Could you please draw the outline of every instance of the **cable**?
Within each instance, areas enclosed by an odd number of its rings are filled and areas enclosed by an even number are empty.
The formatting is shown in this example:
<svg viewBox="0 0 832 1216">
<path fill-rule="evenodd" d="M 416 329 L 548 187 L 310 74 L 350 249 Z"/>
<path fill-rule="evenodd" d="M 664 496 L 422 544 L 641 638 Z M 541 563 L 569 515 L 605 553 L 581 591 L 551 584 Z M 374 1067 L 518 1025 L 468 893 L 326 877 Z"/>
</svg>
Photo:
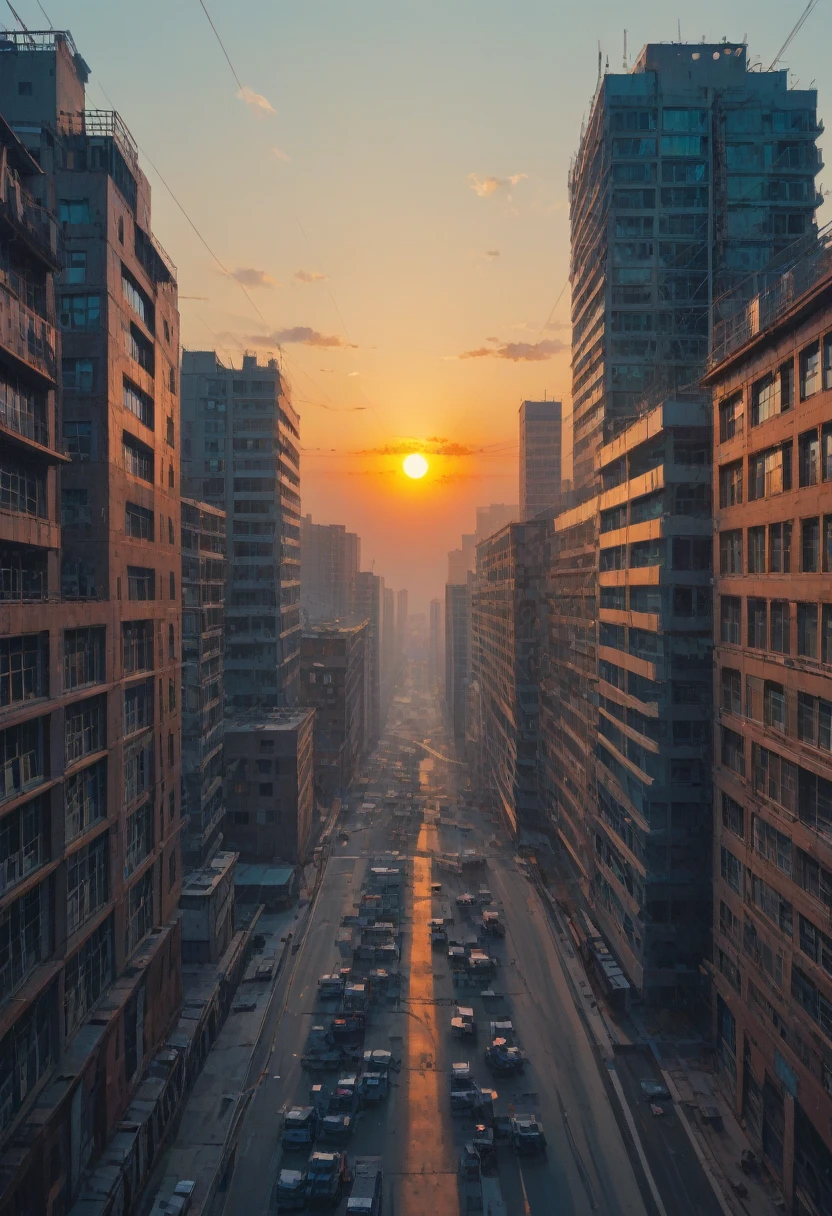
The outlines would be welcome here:
<svg viewBox="0 0 832 1216">
<path fill-rule="evenodd" d="M 214 23 L 209 13 L 203 0 L 199 0 L 199 3 L 223 52 L 225 58 L 241 93 L 243 92 L 243 86 Z"/>
<path fill-rule="evenodd" d="M 50 30 L 55 30 L 52 22 L 39 0 L 36 0 L 37 5 L 47 22 Z"/>
<path fill-rule="evenodd" d="M 566 279 L 545 323 L 542 326 L 535 343 L 535 347 L 539 344 L 543 333 L 551 321 L 555 311 L 569 283 L 569 274 Z"/>
</svg>

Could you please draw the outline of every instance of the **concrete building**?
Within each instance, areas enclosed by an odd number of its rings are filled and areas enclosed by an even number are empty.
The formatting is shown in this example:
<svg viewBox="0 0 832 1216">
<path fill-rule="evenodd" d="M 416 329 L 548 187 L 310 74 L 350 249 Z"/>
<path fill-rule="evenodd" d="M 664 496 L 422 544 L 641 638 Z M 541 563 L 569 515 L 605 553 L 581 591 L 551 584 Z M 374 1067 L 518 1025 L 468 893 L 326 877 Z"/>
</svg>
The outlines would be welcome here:
<svg viewBox="0 0 832 1216">
<path fill-rule="evenodd" d="M 599 544 L 597 666 L 597 732 L 594 749 L 595 799 L 590 828 L 593 916 L 631 981 L 647 1003 L 669 1005 L 691 999 L 701 986 L 700 967 L 709 946 L 711 798 L 711 679 L 712 675 L 710 417 L 701 394 L 672 398 L 640 418 L 600 450 Z"/>
<path fill-rule="evenodd" d="M 396 645 L 398 656 L 406 654 L 408 639 L 408 593 L 407 589 L 400 589 L 397 594 L 396 625 Z"/>
<path fill-rule="evenodd" d="M 519 413 L 519 428 L 520 450 L 519 456 L 520 490 L 519 517 L 523 520 L 531 519 L 542 512 L 554 513 L 560 506 L 562 499 L 561 475 L 562 443 L 562 406 L 560 401 L 527 401 L 522 402 Z"/>
<path fill-rule="evenodd" d="M 355 621 L 368 620 L 368 629 L 366 645 L 368 658 L 367 746 L 372 747 L 379 739 L 388 704 L 388 688 L 392 688 L 392 681 L 386 678 L 388 673 L 385 657 L 386 650 L 384 624 L 385 591 L 383 578 L 371 572 L 359 571 L 356 577 Z"/>
<path fill-rule="evenodd" d="M 718 712 L 715 741 L 713 986 L 714 1037 L 723 1091 L 784 1194 L 787 1212 L 813 1214 L 832 1210 L 832 1100 L 829 1081 L 832 1056 L 832 488 L 832 250 L 828 228 L 810 255 L 767 276 L 761 291 L 729 324 L 718 327 L 707 382 L 713 391 L 716 594 L 715 690 Z"/>
<path fill-rule="evenodd" d="M 385 586 L 383 592 L 382 644 L 383 700 L 388 707 L 400 662 L 397 652 L 397 637 L 395 607 L 395 593 L 393 589 Z"/>
<path fill-rule="evenodd" d="M 500 503 L 476 508 L 476 518 L 475 545 L 502 530 L 509 523 L 517 522 L 521 519 L 520 508 L 517 504 L 509 505 Z M 473 561 L 476 565 L 476 557 Z"/>
<path fill-rule="evenodd" d="M 569 178 L 571 222 L 573 457 L 575 491 L 580 498 L 597 487 L 597 452 L 639 411 L 646 393 L 658 393 L 654 405 L 677 388 L 694 384 L 705 367 L 711 303 L 813 227 L 817 195 L 814 178 L 820 167 L 815 90 L 789 89 L 787 71 L 748 71 L 746 47 L 738 43 L 645 45 L 630 73 L 604 73 L 599 83 Z"/>
<path fill-rule="evenodd" d="M 183 480 L 186 494 L 227 511 L 228 557 L 226 596 L 225 695 L 230 709 L 292 707 L 298 700 L 300 637 L 300 512 L 299 419 L 275 359 L 259 365 L 255 355 L 244 355 L 242 370 L 224 366 L 213 351 L 182 351 Z"/>
<path fill-rule="evenodd" d="M 470 602 L 471 594 L 468 580 L 461 584 L 447 584 L 445 606 L 445 700 L 453 736 L 458 746 L 464 745 L 466 734 L 466 708 L 467 688 L 471 674 Z M 473 582 L 473 574 L 468 577 Z"/>
<path fill-rule="evenodd" d="M 314 761 L 315 787 L 318 804 L 327 807 L 346 792 L 355 774 L 367 742 L 366 714 L 369 697 L 369 676 L 368 655 L 369 621 L 354 625 L 322 625 L 303 630 L 301 647 L 301 704 L 315 711 L 314 738 Z"/>
<path fill-rule="evenodd" d="M 323 525 L 313 523 L 311 515 L 305 515 L 301 522 L 301 605 L 307 623 L 314 624 L 345 619 L 355 611 L 355 579 L 360 567 L 360 537 L 354 533 L 347 532 L 345 526 L 339 524 Z"/>
<path fill-rule="evenodd" d="M 302 865 L 308 860 L 314 813 L 313 733 L 314 711 L 300 707 L 292 710 L 273 710 L 253 709 L 228 718 L 225 725 L 226 813 L 224 832 L 226 845 L 238 852 L 243 863 L 283 862 Z"/>
<path fill-rule="evenodd" d="M 477 534 L 463 534 L 460 548 L 448 552 L 448 565 L 447 584 L 461 585 L 466 583 L 468 573 L 474 571 L 476 563 L 476 548 Z M 490 523 L 484 522 L 487 527 Z"/>
<path fill-rule="evenodd" d="M 428 680 L 430 690 L 437 692 L 442 691 L 444 671 L 444 607 L 440 599 L 431 599 L 429 610 Z"/>
<path fill-rule="evenodd" d="M 182 597 L 182 812 L 185 825 L 182 838 L 183 862 L 187 869 L 205 866 L 220 843 L 224 810 L 223 787 L 223 662 L 226 531 L 225 511 L 184 498 L 181 503 Z"/>
<path fill-rule="evenodd" d="M 225 851 L 215 853 L 208 864 L 188 874 L 184 879 L 179 903 L 182 946 L 182 960 L 184 964 L 217 963 L 227 949 L 235 931 L 235 876 L 238 853 Z"/>
<path fill-rule="evenodd" d="M 0 300 L 7 317 L 0 330 L 0 462 L 2 466 L 0 646 L 4 654 L 0 715 L 6 775 L 0 818 L 0 1078 L 0 1209 L 22 1213 L 68 1211 L 88 1163 L 101 1151 L 141 1080 L 143 1066 L 171 1029 L 181 1000 L 180 947 L 176 911 L 180 888 L 180 610 L 178 339 L 176 271 L 151 234 L 151 195 L 133 139 L 117 113 L 85 110 L 86 67 L 67 32 L 4 34 L 6 50 L 0 82 L 0 109 L 39 164 L 42 174 L 4 124 L 0 124 L 3 246 Z M 54 404 L 58 366 L 62 368 L 63 396 L 60 430 Z M 58 259 L 53 202 L 64 236 Z M 62 264 L 56 309 L 53 271 Z"/>
<path fill-rule="evenodd" d="M 513 523 L 477 545 L 477 571 L 471 599 L 471 680 L 478 690 L 478 723 L 472 735 L 478 749 L 477 768 L 481 786 L 493 797 L 511 832 L 541 827 L 538 794 L 538 730 L 539 640 L 542 630 L 541 614 L 545 606 L 543 583 L 547 554 L 548 521 L 541 520 L 522 524 Z"/>
</svg>

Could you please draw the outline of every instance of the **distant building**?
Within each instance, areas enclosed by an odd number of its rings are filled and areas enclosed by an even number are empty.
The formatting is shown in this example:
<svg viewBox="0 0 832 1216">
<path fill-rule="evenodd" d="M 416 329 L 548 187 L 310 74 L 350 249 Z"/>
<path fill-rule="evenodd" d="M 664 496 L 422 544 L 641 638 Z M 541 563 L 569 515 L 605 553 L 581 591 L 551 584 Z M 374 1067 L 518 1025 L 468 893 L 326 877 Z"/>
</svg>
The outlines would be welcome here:
<svg viewBox="0 0 832 1216">
<path fill-rule="evenodd" d="M 250 710 L 227 719 L 225 735 L 226 797 L 225 844 L 240 853 L 241 861 L 248 863 L 279 861 L 304 864 L 308 859 L 314 809 L 313 736 L 314 711 L 303 707 L 290 710 Z"/>
<path fill-rule="evenodd" d="M 360 537 L 354 533 L 347 532 L 344 525 L 336 524 L 325 525 L 313 523 L 311 515 L 305 515 L 301 522 L 301 605 L 306 615 L 306 622 L 313 624 L 345 619 L 355 610 L 355 578 L 360 566 Z"/>
<path fill-rule="evenodd" d="M 516 504 L 511 505 L 501 504 L 493 504 L 476 508 L 476 524 L 475 543 L 477 544 L 503 529 L 507 524 L 521 520 L 520 507 Z"/>
<path fill-rule="evenodd" d="M 224 366 L 213 351 L 184 351 L 182 357 L 182 465 L 185 494 L 227 511 L 228 559 L 226 596 L 225 695 L 231 711 L 257 706 L 271 708 L 296 705 L 298 697 L 300 638 L 300 494 L 299 417 L 292 406 L 275 358 L 259 365 L 255 356 L 244 355 L 242 370 Z"/>
<path fill-rule="evenodd" d="M 520 452 L 519 457 L 520 485 L 520 517 L 525 520 L 531 519 L 542 512 L 553 512 L 561 507 L 562 495 L 561 476 L 562 406 L 560 401 L 527 401 L 521 404 L 519 415 Z"/>
<path fill-rule="evenodd" d="M 229 946 L 235 930 L 235 876 L 238 854 L 226 851 L 216 853 L 206 865 L 189 873 L 184 880 L 179 906 L 182 941 L 182 963 L 217 963 Z"/>
<path fill-rule="evenodd" d="M 183 498 L 181 508 L 182 577 L 182 811 L 185 822 L 182 845 L 185 868 L 198 868 L 207 864 L 220 841 L 224 809 L 223 786 L 223 662 L 226 531 L 226 516 L 223 510 Z"/>
<path fill-rule="evenodd" d="M 356 596 L 354 621 L 368 620 L 367 642 L 368 674 L 367 744 L 372 747 L 379 739 L 386 709 L 382 695 L 382 684 L 385 648 L 383 627 L 385 594 L 384 581 L 379 575 L 364 571 L 356 574 Z"/>
<path fill-rule="evenodd" d="M 428 672 L 429 688 L 436 692 L 440 691 L 443 683 L 444 669 L 444 606 L 438 598 L 430 601 L 429 612 L 429 633 Z"/>
<path fill-rule="evenodd" d="M 407 649 L 408 635 L 408 593 L 407 589 L 400 589 L 397 594 L 396 631 L 397 650 L 399 655 L 404 655 Z"/>
<path fill-rule="evenodd" d="M 321 625 L 304 629 L 301 646 L 301 704 L 315 711 L 314 740 L 314 768 L 317 799 L 320 805 L 331 806 L 334 798 L 344 794 L 355 774 L 367 742 L 366 714 L 369 698 L 369 671 L 368 658 L 369 620 L 355 625 Z"/>
<path fill-rule="evenodd" d="M 478 752 L 476 762 L 481 784 L 494 798 L 511 832 L 541 827 L 537 781 L 539 646 L 547 540 L 548 524 L 542 520 L 521 524 L 513 523 L 478 544 L 476 577 L 471 596 L 470 648 L 471 652 L 471 681 L 477 688 L 478 720 L 475 731 L 470 731 Z"/>
<path fill-rule="evenodd" d="M 467 581 L 467 575 L 475 569 L 476 557 L 476 534 L 463 534 L 461 547 L 448 552 L 448 570 L 447 583 L 455 585 L 464 585 Z"/>
<path fill-rule="evenodd" d="M 466 734 L 466 707 L 467 689 L 471 672 L 470 595 L 469 580 L 462 584 L 446 584 L 445 617 L 445 700 L 453 737 L 458 746 L 464 745 Z"/>
</svg>

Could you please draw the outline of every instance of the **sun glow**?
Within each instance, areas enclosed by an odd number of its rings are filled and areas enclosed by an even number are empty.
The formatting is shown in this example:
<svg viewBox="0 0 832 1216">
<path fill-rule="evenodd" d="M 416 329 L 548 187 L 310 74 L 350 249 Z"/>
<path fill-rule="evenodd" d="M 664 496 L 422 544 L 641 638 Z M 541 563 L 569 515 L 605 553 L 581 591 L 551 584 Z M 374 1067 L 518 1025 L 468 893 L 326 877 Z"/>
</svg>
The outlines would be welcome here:
<svg viewBox="0 0 832 1216">
<path fill-rule="evenodd" d="M 413 479 L 420 479 L 425 475 L 429 467 L 428 462 L 422 454 L 418 453 L 410 453 L 403 461 L 403 469 L 406 475 Z"/>
</svg>

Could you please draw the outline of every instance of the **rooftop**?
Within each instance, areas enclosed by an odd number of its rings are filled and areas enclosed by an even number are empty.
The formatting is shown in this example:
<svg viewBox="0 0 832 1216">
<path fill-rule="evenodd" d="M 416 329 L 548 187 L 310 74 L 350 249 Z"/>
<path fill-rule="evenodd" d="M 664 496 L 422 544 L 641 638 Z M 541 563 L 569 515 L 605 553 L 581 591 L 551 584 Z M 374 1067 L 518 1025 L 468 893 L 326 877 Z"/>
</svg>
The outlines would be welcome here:
<svg viewBox="0 0 832 1216">
<path fill-rule="evenodd" d="M 234 866 L 240 854 L 232 851 L 223 851 L 216 854 L 209 864 L 201 869 L 185 875 L 181 893 L 182 897 L 194 896 L 203 897 L 209 896 L 220 882 Z"/>
<path fill-rule="evenodd" d="M 235 712 L 226 722 L 225 733 L 234 732 L 289 730 L 298 729 L 314 716 L 314 709 L 297 707 L 290 709 L 271 709 L 255 708 L 248 710 Z"/>
<path fill-rule="evenodd" d="M 303 638 L 330 637 L 336 636 L 354 635 L 367 626 L 368 618 L 353 624 L 337 621 L 305 626 L 302 632 Z"/>
</svg>

